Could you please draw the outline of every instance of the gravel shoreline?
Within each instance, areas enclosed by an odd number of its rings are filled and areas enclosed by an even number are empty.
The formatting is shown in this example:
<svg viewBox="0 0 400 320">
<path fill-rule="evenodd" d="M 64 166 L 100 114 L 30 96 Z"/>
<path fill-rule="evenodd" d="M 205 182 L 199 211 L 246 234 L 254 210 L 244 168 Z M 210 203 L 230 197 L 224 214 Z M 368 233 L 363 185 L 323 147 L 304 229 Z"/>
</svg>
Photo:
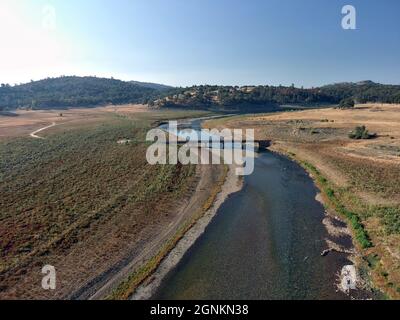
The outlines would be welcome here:
<svg viewBox="0 0 400 320">
<path fill-rule="evenodd" d="M 228 196 L 241 190 L 243 184 L 241 179 L 235 173 L 236 165 L 230 165 L 225 181 L 211 208 L 204 214 L 176 245 L 174 249 L 170 252 L 149 279 L 139 286 L 130 298 L 132 300 L 146 300 L 151 298 L 167 274 L 177 265 L 184 255 L 196 241 L 205 231 L 207 227 L 217 213 L 219 208 L 228 197 Z"/>
</svg>

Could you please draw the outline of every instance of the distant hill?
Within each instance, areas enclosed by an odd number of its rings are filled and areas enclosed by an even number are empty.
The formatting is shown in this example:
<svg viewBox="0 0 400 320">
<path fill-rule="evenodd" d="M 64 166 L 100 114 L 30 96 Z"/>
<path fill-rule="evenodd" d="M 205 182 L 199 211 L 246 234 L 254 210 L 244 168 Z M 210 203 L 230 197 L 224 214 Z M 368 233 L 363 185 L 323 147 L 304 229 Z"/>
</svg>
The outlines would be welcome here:
<svg viewBox="0 0 400 320">
<path fill-rule="evenodd" d="M 379 84 L 368 80 L 355 83 L 339 83 L 310 89 L 280 86 L 212 86 L 208 85 L 183 88 L 174 88 L 163 85 L 151 83 L 143 83 L 134 81 L 126 82 L 120 80 L 92 77 L 70 77 L 51 78 L 15 86 L 0 85 L 0 112 L 20 108 L 38 109 L 93 106 L 112 104 L 139 103 L 148 103 L 152 106 L 157 107 L 208 109 L 241 111 L 266 111 L 282 105 L 305 105 L 338 104 L 342 99 L 352 98 L 359 103 L 371 102 L 394 103 L 400 103 L 400 86 Z"/>
<path fill-rule="evenodd" d="M 341 83 L 308 89 L 301 88 L 280 86 L 246 86 L 242 87 L 232 86 L 196 86 L 188 88 L 177 88 L 171 91 L 166 97 L 158 99 L 152 103 L 155 107 L 188 108 L 219 109 L 235 110 L 236 109 L 254 110 L 269 109 L 282 105 L 306 105 L 337 104 L 342 100 L 348 98 L 352 98 L 359 103 L 373 102 L 388 103 L 400 103 L 400 85 L 386 85 L 375 83 L 371 81 L 362 81 L 357 83 Z"/>
<path fill-rule="evenodd" d="M 69 77 L 50 78 L 25 84 L 13 86 L 5 85 L 0 85 L 0 110 L 10 110 L 18 108 L 43 109 L 52 108 L 95 106 L 109 104 L 140 103 L 146 102 L 150 99 L 155 99 L 166 88 L 161 85 L 141 83 L 137 82 L 125 82 L 120 80 L 92 77 L 83 77 L 67 76 Z"/>
</svg>

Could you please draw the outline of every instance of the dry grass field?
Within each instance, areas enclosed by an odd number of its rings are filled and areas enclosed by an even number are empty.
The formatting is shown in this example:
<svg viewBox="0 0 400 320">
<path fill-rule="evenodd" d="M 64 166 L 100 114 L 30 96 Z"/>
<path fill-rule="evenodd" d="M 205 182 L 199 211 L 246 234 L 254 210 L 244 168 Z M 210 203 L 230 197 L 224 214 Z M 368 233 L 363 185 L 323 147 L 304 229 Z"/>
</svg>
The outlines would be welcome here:
<svg viewBox="0 0 400 320">
<path fill-rule="evenodd" d="M 273 143 L 272 149 L 290 156 L 304 165 L 314 176 L 322 191 L 324 191 L 327 204 L 334 202 L 330 209 L 346 213 L 354 219 L 353 224 L 363 229 L 372 244 L 372 248 L 366 243 L 363 248 L 358 244 L 363 259 L 360 268 L 370 275 L 375 285 L 392 298 L 400 298 L 400 105 L 367 104 L 357 106 L 352 110 L 324 109 L 287 112 L 266 115 L 238 116 L 227 119 L 212 120 L 207 123 L 207 127 L 254 128 L 258 139 L 271 139 Z M 377 138 L 368 140 L 352 140 L 347 136 L 357 126 L 365 125 L 370 132 L 378 134 Z M 359 235 L 355 229 L 355 240 Z"/>
<path fill-rule="evenodd" d="M 88 109 L 75 109 L 60 111 L 19 111 L 16 116 L 0 116 L 0 299 L 56 299 L 81 296 L 84 292 L 77 293 L 82 288 L 114 271 L 113 267 L 140 255 L 156 237 L 169 236 L 164 230 L 178 228 L 181 217 L 178 209 L 194 191 L 199 179 L 196 167 L 175 165 L 149 166 L 145 157 L 148 144 L 144 141 L 146 132 L 157 120 L 179 117 L 199 116 L 204 113 L 151 112 L 140 106 L 123 106 Z M 57 291 L 44 291 L 41 286 L 41 268 L 47 264 L 55 266 L 57 271 Z M 53 123 L 57 125 L 38 134 L 42 139 L 29 137 L 30 132 Z M 130 139 L 130 144 L 121 145 L 116 142 L 122 138 Z"/>
</svg>

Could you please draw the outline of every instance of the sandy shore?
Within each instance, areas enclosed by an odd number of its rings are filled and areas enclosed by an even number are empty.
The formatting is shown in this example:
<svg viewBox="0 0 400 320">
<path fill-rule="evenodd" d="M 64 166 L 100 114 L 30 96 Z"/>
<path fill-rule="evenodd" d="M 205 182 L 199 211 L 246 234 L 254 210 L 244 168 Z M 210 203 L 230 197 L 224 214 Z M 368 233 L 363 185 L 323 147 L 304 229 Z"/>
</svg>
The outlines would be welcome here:
<svg viewBox="0 0 400 320">
<path fill-rule="evenodd" d="M 131 297 L 131 300 L 143 300 L 150 299 L 157 289 L 169 271 L 173 269 L 177 265 L 184 255 L 201 235 L 205 232 L 206 228 L 216 214 L 219 208 L 227 198 L 230 195 L 241 190 L 242 186 L 242 181 L 235 173 L 236 166 L 231 165 L 227 174 L 227 176 L 221 190 L 212 206 L 195 224 L 185 235 L 163 261 L 151 277 L 140 286 L 137 289 Z"/>
</svg>

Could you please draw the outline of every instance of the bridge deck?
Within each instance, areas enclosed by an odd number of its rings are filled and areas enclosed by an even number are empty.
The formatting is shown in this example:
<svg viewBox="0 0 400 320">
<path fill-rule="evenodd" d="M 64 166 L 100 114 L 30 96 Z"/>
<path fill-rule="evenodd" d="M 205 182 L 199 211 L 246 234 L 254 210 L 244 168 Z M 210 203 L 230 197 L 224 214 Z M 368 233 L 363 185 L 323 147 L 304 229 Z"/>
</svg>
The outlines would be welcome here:
<svg viewBox="0 0 400 320">
<path fill-rule="evenodd" d="M 245 145 L 251 143 L 244 139 L 242 140 L 238 140 L 226 141 L 223 139 L 219 140 L 221 141 L 211 139 L 209 140 L 201 140 L 193 142 L 189 141 L 174 141 L 173 143 L 180 145 L 188 144 L 193 146 L 204 147 L 204 144 L 214 144 L 219 142 L 224 147 L 226 143 L 227 144 L 237 144 L 239 143 L 243 145 Z M 258 145 L 258 150 L 266 149 L 271 146 L 271 141 L 269 140 L 264 140 L 256 139 L 255 141 L 254 139 L 254 144 Z M 170 141 L 167 141 L 166 144 L 170 144 Z"/>
</svg>

